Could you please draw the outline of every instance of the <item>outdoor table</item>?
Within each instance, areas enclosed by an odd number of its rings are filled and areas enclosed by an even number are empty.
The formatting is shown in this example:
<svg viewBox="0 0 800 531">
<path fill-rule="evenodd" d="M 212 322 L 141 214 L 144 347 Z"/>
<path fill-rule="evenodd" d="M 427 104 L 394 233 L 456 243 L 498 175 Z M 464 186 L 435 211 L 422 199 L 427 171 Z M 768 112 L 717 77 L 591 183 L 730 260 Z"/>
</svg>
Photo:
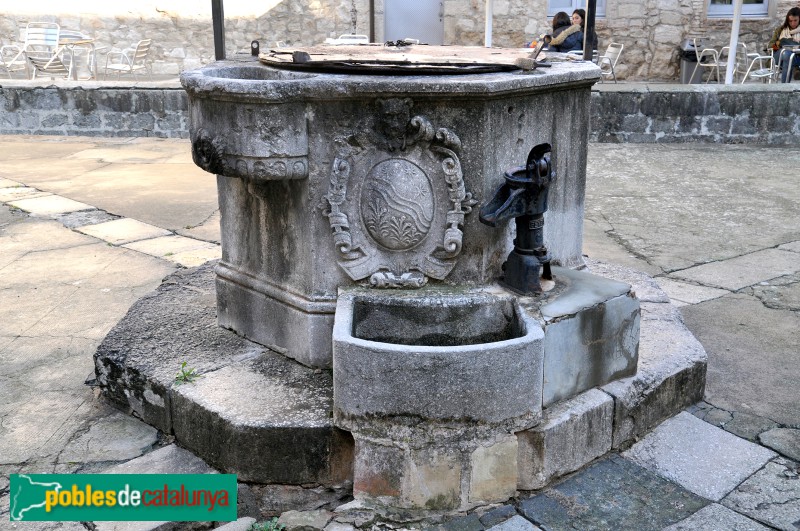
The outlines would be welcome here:
<svg viewBox="0 0 800 531">
<path fill-rule="evenodd" d="M 62 35 L 58 44 L 69 52 L 71 60 L 70 67 L 70 78 L 76 80 L 78 76 L 77 69 L 74 65 L 76 48 L 85 48 L 88 52 L 87 61 L 87 65 L 89 73 L 89 79 L 97 79 L 97 68 L 95 40 L 92 38 L 84 36 L 76 37 L 66 37 Z"/>
</svg>

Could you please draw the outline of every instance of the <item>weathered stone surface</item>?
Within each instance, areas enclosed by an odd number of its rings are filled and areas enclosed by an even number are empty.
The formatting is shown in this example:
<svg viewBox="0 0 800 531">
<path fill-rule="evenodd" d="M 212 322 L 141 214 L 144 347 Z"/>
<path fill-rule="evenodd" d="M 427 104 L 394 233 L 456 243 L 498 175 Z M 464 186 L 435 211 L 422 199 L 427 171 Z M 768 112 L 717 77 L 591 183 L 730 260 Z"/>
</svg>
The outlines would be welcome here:
<svg viewBox="0 0 800 531">
<path fill-rule="evenodd" d="M 59 455 L 59 463 L 75 462 L 123 461 L 137 458 L 150 449 L 157 442 L 157 430 L 137 419 L 121 413 L 116 413 L 99 421 L 91 426 L 88 431 L 70 442 Z"/>
<path fill-rule="evenodd" d="M 243 480 L 294 484 L 338 482 L 350 476 L 352 442 L 348 434 L 334 429 L 329 416 L 331 409 L 331 382 L 329 373 L 315 371 L 215 326 L 213 263 L 197 269 L 184 271 L 168 279 L 153 293 L 137 302 L 106 338 L 95 355 L 98 380 L 107 396 L 124 407 L 131 407 L 149 423 L 169 433 L 174 432 L 178 441 L 223 471 L 239 473 Z M 201 377 L 178 386 L 175 380 L 183 361 Z"/>
<path fill-rule="evenodd" d="M 545 529 L 582 529 L 607 530 L 634 529 L 644 531 L 660 531 L 666 526 L 681 520 L 707 505 L 708 501 L 657 475 L 621 457 L 613 456 L 602 460 L 539 495 L 520 501 L 520 512 L 529 520 Z"/>
<path fill-rule="evenodd" d="M 642 307 L 638 372 L 635 376 L 612 382 L 601 388 L 615 399 L 613 448 L 618 448 L 646 433 L 660 422 L 701 399 L 704 391 L 707 359 L 703 347 L 684 325 L 676 309 L 672 305 L 644 303 Z"/>
<path fill-rule="evenodd" d="M 774 428 L 759 434 L 758 438 L 759 442 L 769 447 L 792 460 L 800 462 L 800 429 L 790 428 Z"/>
<path fill-rule="evenodd" d="M 422 508 L 439 511 L 445 511 L 457 509 L 461 503 L 462 459 L 457 449 L 451 448 L 440 449 L 424 448 L 420 450 L 410 452 L 409 458 L 405 465 L 403 481 L 403 497 L 400 501 L 400 506 Z"/>
<path fill-rule="evenodd" d="M 183 362 L 200 373 L 209 372 L 236 361 L 256 357 L 265 352 L 264 348 L 217 327 L 215 321 L 213 262 L 196 270 L 180 271 L 167 279 L 155 291 L 136 302 L 125 316 L 103 340 L 95 355 L 95 365 L 98 381 L 107 397 L 124 408 L 131 408 L 145 421 L 167 433 L 172 433 L 171 407 L 169 391 Z M 152 325 L 158 321 L 158 328 Z"/>
<path fill-rule="evenodd" d="M 342 523 L 334 521 L 331 521 L 324 529 L 324 531 L 356 531 L 355 527 L 349 524 Z"/>
<path fill-rule="evenodd" d="M 470 502 L 486 501 L 491 502 L 503 501 L 514 496 L 517 488 L 518 478 L 518 438 L 512 434 L 488 447 L 481 446 L 471 454 L 471 469 L 469 493 L 468 497 Z"/>
<path fill-rule="evenodd" d="M 442 281 L 449 285 L 487 285 L 501 274 L 500 265 L 511 243 L 511 231 L 483 226 L 472 211 L 474 197 L 487 195 L 503 178 L 497 169 L 520 165 L 531 147 L 520 141 L 558 108 L 571 107 L 570 124 L 550 140 L 558 149 L 578 155 L 556 159 L 560 178 L 550 187 L 548 219 L 543 232 L 554 260 L 569 268 L 580 264 L 581 230 L 585 150 L 579 140 L 588 134 L 580 119 L 588 117 L 588 89 L 599 74 L 593 64 L 560 62 L 535 77 L 498 74 L 466 80 L 463 76 L 325 77 L 230 61 L 183 74 L 181 80 L 189 95 L 192 139 L 198 165 L 219 176 L 223 256 L 218 269 L 219 323 L 310 366 L 330 368 L 331 355 L 327 347 L 337 290 L 368 279 L 377 285 L 391 284 L 407 273 L 418 280 Z M 399 192 L 417 194 L 417 184 L 426 201 L 402 199 L 399 204 L 416 204 L 414 216 L 401 214 L 385 201 Z M 387 195 L 375 200 L 374 184 L 397 170 L 396 187 L 378 187 Z M 392 217 L 406 220 L 397 242 L 389 225 Z M 268 136 L 259 132 L 263 122 L 276 123 Z M 445 116 L 438 112 L 443 103 L 449 108 Z"/>
<path fill-rule="evenodd" d="M 542 423 L 533 428 L 518 433 L 519 443 L 519 488 L 523 490 L 534 490 L 545 486 L 553 479 L 580 468 L 611 449 L 614 402 L 610 396 L 595 388 L 545 410 Z"/>
<path fill-rule="evenodd" d="M 357 321 L 356 304 L 360 302 L 369 309 L 372 303 L 379 305 L 384 295 L 339 295 L 334 332 L 334 417 L 337 425 L 350 430 L 359 419 L 368 419 L 376 415 L 400 415 L 445 421 L 480 421 L 494 423 L 509 421 L 522 428 L 530 426 L 539 417 L 541 408 L 542 356 L 542 331 L 538 324 L 519 309 L 512 299 L 495 297 L 485 293 L 465 291 L 439 295 L 434 292 L 406 295 L 414 304 L 407 311 L 426 311 L 425 304 L 447 312 L 468 308 L 490 315 L 495 312 L 506 316 L 504 326 L 517 333 L 494 342 L 451 346 L 408 345 L 365 340 L 354 336 Z M 380 386 L 373 385 L 376 380 L 382 381 Z M 459 326 L 455 320 L 450 326 Z"/>
<path fill-rule="evenodd" d="M 190 452 L 173 444 L 156 450 L 136 459 L 106 469 L 103 473 L 120 474 L 141 474 L 145 473 L 158 474 L 195 474 L 218 473 L 201 459 Z"/>
<path fill-rule="evenodd" d="M 710 504 L 691 516 L 666 528 L 662 531 L 693 531 L 702 529 L 704 531 L 768 531 L 770 528 L 764 526 L 759 523 L 718 504 Z"/>
<path fill-rule="evenodd" d="M 540 531 L 540 528 L 532 524 L 532 523 L 521 516 L 516 515 L 502 523 L 489 528 L 494 531 Z"/>
<path fill-rule="evenodd" d="M 681 485 L 692 492 L 717 502 L 748 477 L 762 467 L 771 459 L 777 457 L 775 453 L 760 446 L 750 443 L 711 425 L 686 412 L 681 413 L 666 421 L 623 454 L 639 464 Z"/>
<path fill-rule="evenodd" d="M 746 287 L 784 275 L 790 275 L 800 271 L 800 263 L 797 258 L 797 253 L 776 249 L 766 249 L 752 254 L 723 261 L 704 264 L 679 271 L 671 274 L 671 277 L 683 279 L 709 286 L 713 286 L 734 291 Z M 752 268 L 753 261 L 764 264 L 763 268 L 756 269 Z"/>
<path fill-rule="evenodd" d="M 462 517 L 454 518 L 434 528 L 437 531 L 482 531 L 484 528 L 477 516 L 477 515 L 472 514 Z"/>
<path fill-rule="evenodd" d="M 566 284 L 563 292 L 559 293 L 540 307 L 545 332 L 544 347 L 544 373 L 543 406 L 574 396 L 583 391 L 636 373 L 639 339 L 639 303 L 630 293 L 630 285 L 582 272 L 555 267 L 553 271 L 557 282 Z"/>
<path fill-rule="evenodd" d="M 352 495 L 352 483 L 344 482 L 330 487 L 319 486 L 315 487 L 303 487 L 295 485 L 265 485 L 251 484 L 247 487 L 251 490 L 248 501 L 248 510 L 250 506 L 255 510 L 254 514 L 273 514 L 277 515 L 290 510 L 298 510 L 302 511 L 313 510 L 325 507 L 335 507 L 341 504 L 342 500 Z M 240 492 L 240 503 L 242 497 Z M 243 514 L 240 509 L 239 514 Z"/>
<path fill-rule="evenodd" d="M 512 517 L 517 515 L 516 508 L 512 505 L 505 505 L 489 510 L 480 516 L 480 522 L 487 528 L 500 524 Z"/>
<path fill-rule="evenodd" d="M 396 446 L 382 445 L 356 435 L 355 439 L 354 462 L 354 480 L 353 489 L 355 498 L 374 497 L 400 497 L 403 489 L 403 475 L 406 465 L 406 459 L 404 451 Z"/>
<path fill-rule="evenodd" d="M 174 387 L 171 395 L 173 426 L 176 438 L 184 445 L 221 469 L 237 473 L 242 480 L 269 483 L 299 484 L 331 481 L 333 462 L 342 450 L 349 454 L 348 434 L 336 434 L 330 420 L 330 375 L 318 374 L 278 354 L 269 353 L 250 363 L 231 365 L 206 374 L 193 383 Z"/>
<path fill-rule="evenodd" d="M 722 500 L 722 504 L 727 507 L 773 527 L 783 530 L 792 531 L 797 528 L 800 517 L 800 471 L 797 463 L 783 458 L 779 458 L 769 463 L 761 470 L 748 479 Z"/>
<path fill-rule="evenodd" d="M 760 434 L 778 426 L 778 424 L 773 420 L 750 414 L 737 411 L 733 413 L 730 421 L 725 423 L 723 427 L 725 430 L 745 439 L 752 441 L 758 440 Z"/>
<path fill-rule="evenodd" d="M 286 531 L 321 531 L 331 521 L 334 515 L 330 511 L 318 510 L 316 511 L 289 511 L 282 514 L 278 520 L 278 524 L 285 526 Z"/>
</svg>

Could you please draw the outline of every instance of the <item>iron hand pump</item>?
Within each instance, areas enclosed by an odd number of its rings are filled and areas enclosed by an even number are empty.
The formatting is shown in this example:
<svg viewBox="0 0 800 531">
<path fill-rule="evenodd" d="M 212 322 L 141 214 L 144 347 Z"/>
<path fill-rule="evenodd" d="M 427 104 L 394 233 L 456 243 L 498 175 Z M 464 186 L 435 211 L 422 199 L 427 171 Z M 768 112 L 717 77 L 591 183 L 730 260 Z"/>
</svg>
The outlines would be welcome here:
<svg viewBox="0 0 800 531">
<path fill-rule="evenodd" d="M 547 202 L 549 185 L 555 178 L 555 172 L 552 168 L 550 158 L 551 146 L 547 142 L 536 146 L 530 151 L 525 166 L 510 169 L 504 173 L 505 182 L 495 193 L 492 199 L 480 209 L 479 219 L 484 224 L 495 227 L 501 222 L 514 218 L 516 225 L 516 237 L 514 241 L 514 248 L 503 265 L 504 277 L 500 280 L 500 284 L 521 295 L 534 295 L 543 292 L 539 278 L 552 279 L 549 255 L 543 239 L 544 213 L 547 209 Z"/>
</svg>

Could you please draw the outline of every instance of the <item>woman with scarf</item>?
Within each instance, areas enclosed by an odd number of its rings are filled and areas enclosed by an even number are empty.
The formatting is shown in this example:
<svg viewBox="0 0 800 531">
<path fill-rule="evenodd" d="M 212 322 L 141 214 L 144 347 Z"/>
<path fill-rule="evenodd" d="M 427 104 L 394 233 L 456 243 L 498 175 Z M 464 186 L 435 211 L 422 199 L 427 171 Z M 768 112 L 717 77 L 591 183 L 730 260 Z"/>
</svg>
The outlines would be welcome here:
<svg viewBox="0 0 800 531">
<path fill-rule="evenodd" d="M 768 46 L 773 50 L 773 59 L 776 63 L 780 62 L 782 68 L 781 75 L 781 80 L 783 83 L 790 82 L 792 73 L 795 67 L 800 66 L 800 53 L 796 54 L 792 65 L 785 64 L 789 61 L 792 54 L 792 48 L 800 48 L 800 7 L 793 7 L 788 12 L 783 24 L 775 30 Z"/>
<path fill-rule="evenodd" d="M 581 26 L 577 24 L 572 24 L 570 17 L 566 12 L 558 12 L 553 19 L 553 33 L 550 35 L 545 35 L 544 39 L 547 46 L 545 49 L 558 52 L 565 52 L 583 49 L 583 32 Z"/>
</svg>

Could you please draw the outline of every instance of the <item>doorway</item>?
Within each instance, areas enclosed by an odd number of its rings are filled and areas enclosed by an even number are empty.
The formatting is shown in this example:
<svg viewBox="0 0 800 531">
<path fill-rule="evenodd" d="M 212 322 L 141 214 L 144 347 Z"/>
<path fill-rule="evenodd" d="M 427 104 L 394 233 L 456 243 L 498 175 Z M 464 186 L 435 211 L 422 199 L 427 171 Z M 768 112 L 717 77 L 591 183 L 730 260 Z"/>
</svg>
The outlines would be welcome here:
<svg viewBox="0 0 800 531">
<path fill-rule="evenodd" d="M 384 33 L 384 41 L 393 41 L 406 38 L 419 39 L 420 42 L 432 45 L 443 45 L 444 27 L 443 21 L 444 9 L 443 0 L 385 0 Z"/>
</svg>

